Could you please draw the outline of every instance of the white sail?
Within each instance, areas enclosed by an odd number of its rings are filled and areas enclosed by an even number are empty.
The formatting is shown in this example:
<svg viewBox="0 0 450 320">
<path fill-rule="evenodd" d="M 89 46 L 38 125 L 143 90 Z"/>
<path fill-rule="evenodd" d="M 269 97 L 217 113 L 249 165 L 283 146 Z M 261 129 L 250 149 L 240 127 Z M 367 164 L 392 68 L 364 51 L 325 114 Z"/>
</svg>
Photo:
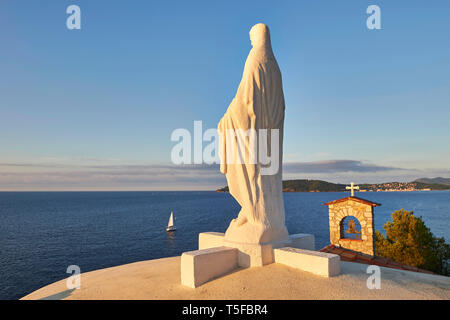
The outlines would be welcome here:
<svg viewBox="0 0 450 320">
<path fill-rule="evenodd" d="M 171 213 L 168 224 L 168 228 L 173 226 L 174 224 L 173 212 L 171 212 Z"/>
</svg>

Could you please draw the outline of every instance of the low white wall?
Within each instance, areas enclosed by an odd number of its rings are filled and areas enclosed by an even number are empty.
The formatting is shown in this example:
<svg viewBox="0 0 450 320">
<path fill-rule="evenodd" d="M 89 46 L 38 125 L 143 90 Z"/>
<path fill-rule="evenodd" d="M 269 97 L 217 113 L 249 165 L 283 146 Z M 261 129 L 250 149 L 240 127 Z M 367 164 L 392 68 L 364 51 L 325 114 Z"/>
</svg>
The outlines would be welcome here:
<svg viewBox="0 0 450 320">
<path fill-rule="evenodd" d="M 278 249 L 274 249 L 274 259 L 276 263 L 278 263 L 326 277 L 330 277 L 338 275 L 340 272 L 340 259 L 339 255 L 307 250 L 288 247 Z"/>
<path fill-rule="evenodd" d="M 215 247 L 217 248 L 212 248 L 187 252 L 183 253 L 181 257 L 181 281 L 183 285 L 193 288 L 195 288 L 213 279 L 223 275 L 233 270 L 238 267 L 238 251 L 236 248 L 222 247 Z"/>
</svg>

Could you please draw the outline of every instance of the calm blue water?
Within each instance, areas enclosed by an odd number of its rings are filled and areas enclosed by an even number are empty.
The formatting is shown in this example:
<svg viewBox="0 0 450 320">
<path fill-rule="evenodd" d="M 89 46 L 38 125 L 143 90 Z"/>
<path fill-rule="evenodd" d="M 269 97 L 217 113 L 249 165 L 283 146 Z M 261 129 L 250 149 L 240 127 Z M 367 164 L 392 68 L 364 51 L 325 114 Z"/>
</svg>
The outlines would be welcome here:
<svg viewBox="0 0 450 320">
<path fill-rule="evenodd" d="M 67 277 L 66 270 L 69 265 L 79 265 L 82 272 L 143 260 L 179 255 L 184 251 L 197 249 L 198 232 L 213 231 L 224 232 L 230 220 L 236 216 L 240 208 L 228 193 L 203 192 L 48 192 L 14 193 L 0 192 L 0 299 L 17 299 L 45 285 Z M 393 211 L 402 208 L 415 211 L 416 215 L 421 216 L 436 236 L 443 236 L 450 242 L 450 192 L 423 192 L 360 193 L 359 196 L 383 204 L 375 209 L 375 229 L 380 230 Z M 316 245 L 318 249 L 328 244 L 328 210 L 322 203 L 344 197 L 345 193 L 285 193 L 286 223 L 290 233 L 313 233 L 316 237 Z M 171 209 L 176 217 L 177 231 L 172 238 L 165 231 Z"/>
</svg>

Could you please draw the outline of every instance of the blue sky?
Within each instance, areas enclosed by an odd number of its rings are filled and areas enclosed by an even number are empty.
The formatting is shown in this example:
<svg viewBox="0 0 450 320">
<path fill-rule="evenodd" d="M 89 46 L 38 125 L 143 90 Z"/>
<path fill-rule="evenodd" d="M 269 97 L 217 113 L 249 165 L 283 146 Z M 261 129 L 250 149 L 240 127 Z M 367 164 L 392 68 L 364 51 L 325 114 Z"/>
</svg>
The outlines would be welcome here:
<svg viewBox="0 0 450 320">
<path fill-rule="evenodd" d="M 248 32 L 253 24 L 264 21 L 271 29 L 273 48 L 282 72 L 286 105 L 284 158 L 286 163 L 285 178 L 315 178 L 344 183 L 351 182 L 409 181 L 419 177 L 450 176 L 450 44 L 448 40 L 450 3 L 446 1 L 242 1 L 43 1 L 3 0 L 0 5 L 0 190 L 125 190 L 210 189 L 226 183 L 216 168 L 171 167 L 170 152 L 175 143 L 169 140 L 172 130 L 179 128 L 193 129 L 193 120 L 202 120 L 204 128 L 215 128 L 235 94 L 250 47 Z M 66 7 L 75 3 L 81 7 L 82 30 L 67 30 Z M 366 8 L 373 3 L 381 7 L 381 30 L 368 30 Z"/>
</svg>

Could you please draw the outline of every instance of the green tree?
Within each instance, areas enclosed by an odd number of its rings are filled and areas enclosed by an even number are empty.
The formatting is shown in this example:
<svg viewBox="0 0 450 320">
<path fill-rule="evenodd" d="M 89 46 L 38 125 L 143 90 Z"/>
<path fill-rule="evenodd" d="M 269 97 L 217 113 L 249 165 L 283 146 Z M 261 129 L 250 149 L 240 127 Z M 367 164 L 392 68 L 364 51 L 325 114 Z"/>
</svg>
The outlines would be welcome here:
<svg viewBox="0 0 450 320">
<path fill-rule="evenodd" d="M 421 217 L 417 217 L 411 212 L 402 209 L 392 213 L 392 222 L 389 221 L 384 225 L 385 235 L 378 231 L 375 234 L 375 247 L 376 255 L 392 259 L 398 262 L 428 270 L 441 274 L 448 275 L 450 270 L 447 259 L 450 259 L 450 245 L 445 243 L 445 239 L 435 237 L 430 230 L 424 223 Z"/>
</svg>

